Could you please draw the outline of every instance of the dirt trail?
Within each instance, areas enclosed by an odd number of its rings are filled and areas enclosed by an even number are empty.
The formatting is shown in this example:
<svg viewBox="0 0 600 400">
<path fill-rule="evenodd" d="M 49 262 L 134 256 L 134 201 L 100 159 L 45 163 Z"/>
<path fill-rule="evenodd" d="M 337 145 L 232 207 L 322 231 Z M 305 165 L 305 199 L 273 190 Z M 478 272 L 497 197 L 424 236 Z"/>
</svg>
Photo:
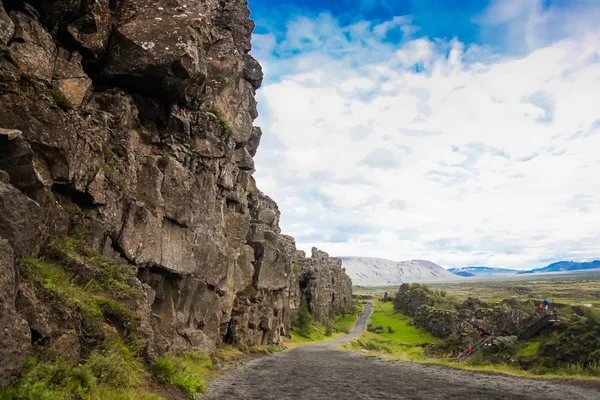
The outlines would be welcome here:
<svg viewBox="0 0 600 400">
<path fill-rule="evenodd" d="M 266 357 L 251 361 L 245 367 L 235 371 L 223 379 L 211 382 L 209 395 L 204 400 L 276 400 L 399 399 L 552 399 L 568 400 L 585 399 L 600 400 L 600 390 L 546 380 L 520 378 L 463 371 L 444 367 L 406 362 L 394 362 L 334 349 L 332 345 L 352 340 L 364 330 L 368 321 L 369 307 L 350 334 L 331 342 L 288 350 L 271 357 Z"/>
</svg>

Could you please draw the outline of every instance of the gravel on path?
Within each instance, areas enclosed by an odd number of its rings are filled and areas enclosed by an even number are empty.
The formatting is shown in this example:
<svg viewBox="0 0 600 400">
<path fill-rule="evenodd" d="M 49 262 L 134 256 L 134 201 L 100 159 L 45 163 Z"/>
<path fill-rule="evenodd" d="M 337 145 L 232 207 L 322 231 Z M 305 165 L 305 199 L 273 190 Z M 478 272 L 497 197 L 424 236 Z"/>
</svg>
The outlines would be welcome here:
<svg viewBox="0 0 600 400">
<path fill-rule="evenodd" d="M 600 400 L 600 390 L 570 383 L 467 371 L 432 365 L 384 360 L 379 358 L 333 349 L 332 345 L 354 339 L 366 326 L 371 308 L 367 308 L 350 334 L 329 343 L 301 347 L 279 353 L 273 356 L 256 359 L 222 379 L 211 382 L 208 396 L 203 400 L 320 400 L 355 399 L 359 400 L 408 399 L 522 399 L 543 400 L 557 399 L 564 400 Z"/>
</svg>

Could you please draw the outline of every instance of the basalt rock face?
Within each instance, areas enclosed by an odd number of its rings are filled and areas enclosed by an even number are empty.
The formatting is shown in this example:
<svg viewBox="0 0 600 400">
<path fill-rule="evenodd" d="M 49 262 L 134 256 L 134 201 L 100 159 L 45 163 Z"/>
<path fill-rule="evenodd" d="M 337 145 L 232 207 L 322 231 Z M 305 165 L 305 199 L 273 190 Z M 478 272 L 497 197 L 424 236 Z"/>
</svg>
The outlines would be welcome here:
<svg viewBox="0 0 600 400">
<path fill-rule="evenodd" d="M 341 260 L 337 258 L 332 258 L 326 253 L 315 248 L 312 248 L 312 257 L 308 258 L 304 257 L 304 252 L 298 252 L 298 256 L 295 263 L 301 267 L 300 282 L 300 287 L 307 300 L 310 311 L 316 320 L 324 324 L 334 315 L 352 312 L 352 282 L 343 269 Z"/>
<path fill-rule="evenodd" d="M 18 373 L 23 365 L 28 354 L 30 343 L 30 332 L 26 321 L 18 314 L 15 306 L 16 292 L 16 275 L 14 265 L 13 251 L 7 240 L 0 239 L 0 357 L 2 360 L 2 367 L 0 367 L 0 382 L 6 382 L 13 376 Z"/>
<path fill-rule="evenodd" d="M 223 340 L 244 344 L 278 344 L 289 331 L 290 321 L 304 291 L 311 300 L 311 308 L 321 322 L 331 313 L 350 307 L 351 284 L 336 261 L 320 253 L 308 260 L 298 257 L 293 239 L 280 233 L 278 206 L 256 188 L 253 159 L 263 132 L 252 124 L 257 115 L 255 93 L 262 83 L 261 65 L 248 54 L 253 26 L 245 0 L 53 0 L 4 0 L 0 7 L 0 236 L 12 255 L 2 258 L 2 271 L 10 271 L 25 256 L 35 256 L 56 237 L 76 234 L 104 257 L 123 259 L 138 268 L 138 287 L 143 287 L 148 304 L 142 310 L 150 358 L 165 351 L 198 350 L 210 351 Z M 15 276 L 2 272 L 2 306 L 8 310 L 0 322 L 14 326 L 8 334 L 21 344 L 29 328 L 21 329 L 19 313 L 27 316 L 27 324 L 45 326 L 37 319 L 34 305 L 43 307 Z M 50 343 L 66 341 L 71 333 L 36 329 Z M 15 358 L 15 366 L 1 366 L 0 382 L 19 369 L 20 359 Z M 28 353 L 15 344 L 20 354 Z"/>
<path fill-rule="evenodd" d="M 460 304 L 442 309 L 436 307 L 432 293 L 418 285 L 402 284 L 395 298 L 395 308 L 414 318 L 415 325 L 426 330 L 435 336 L 445 339 L 457 334 L 465 343 L 471 343 L 487 336 L 493 335 L 501 337 L 506 336 L 517 336 L 532 323 L 533 317 L 515 307 L 520 304 L 501 304 L 491 305 L 470 297 Z M 518 299 L 513 301 L 518 303 Z"/>
</svg>

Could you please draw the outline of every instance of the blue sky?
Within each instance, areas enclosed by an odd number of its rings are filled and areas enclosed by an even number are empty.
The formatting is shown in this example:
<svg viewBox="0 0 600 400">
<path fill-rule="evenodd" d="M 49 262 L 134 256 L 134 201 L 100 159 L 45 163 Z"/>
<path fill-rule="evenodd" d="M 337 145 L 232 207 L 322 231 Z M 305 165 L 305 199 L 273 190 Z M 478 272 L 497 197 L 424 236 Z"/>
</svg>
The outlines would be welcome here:
<svg viewBox="0 0 600 400">
<path fill-rule="evenodd" d="M 481 265 L 528 268 L 560 259 L 584 260 L 600 257 L 600 192 L 596 177 L 600 175 L 600 80 L 600 2 L 592 0 L 392 1 L 249 1 L 256 25 L 252 54 L 262 63 L 267 79 L 257 94 L 260 116 L 256 122 L 265 132 L 256 158 L 258 186 L 277 201 L 282 212 L 282 229 L 295 237 L 300 248 L 307 249 L 315 245 L 337 256 L 356 255 L 397 259 L 427 259 L 447 267 Z"/>
<path fill-rule="evenodd" d="M 346 24 L 362 20 L 367 20 L 375 22 L 383 22 L 391 19 L 395 16 L 410 15 L 414 16 L 414 23 L 419 26 L 418 36 L 429 36 L 441 38 L 458 36 L 467 43 L 479 42 L 480 33 L 477 23 L 471 18 L 481 13 L 487 6 L 487 2 L 479 0 L 466 0 L 450 1 L 436 0 L 384 1 L 372 0 L 358 1 L 354 0 L 332 1 L 307 0 L 303 1 L 284 1 L 276 5 L 274 1 L 254 0 L 249 3 L 252 11 L 252 18 L 257 22 L 257 33 L 263 33 L 273 31 L 281 31 L 287 21 L 299 15 L 308 16 L 315 16 L 321 13 L 329 13 L 336 16 L 342 24 Z"/>
</svg>

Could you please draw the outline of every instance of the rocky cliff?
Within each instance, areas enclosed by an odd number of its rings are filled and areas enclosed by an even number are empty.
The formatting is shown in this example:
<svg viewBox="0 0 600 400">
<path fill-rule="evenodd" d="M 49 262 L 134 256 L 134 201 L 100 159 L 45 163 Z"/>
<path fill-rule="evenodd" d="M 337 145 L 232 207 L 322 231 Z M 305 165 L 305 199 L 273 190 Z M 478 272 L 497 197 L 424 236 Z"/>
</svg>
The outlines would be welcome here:
<svg viewBox="0 0 600 400">
<path fill-rule="evenodd" d="M 253 26 L 245 0 L 3 0 L 0 4 L 0 324 L 0 360 L 11 360 L 0 367 L 0 384 L 19 373 L 33 340 L 51 348 L 97 340 L 100 335 L 81 328 L 84 321 L 81 303 L 74 302 L 73 310 L 59 310 L 53 305 L 65 298 L 34 273 L 23 273 L 24 258 L 31 265 L 58 265 L 76 284 L 124 305 L 135 313 L 131 321 L 102 302 L 103 324 L 124 335 L 141 336 L 146 357 L 152 359 L 166 351 L 200 350 L 209 352 L 222 341 L 244 344 L 278 344 L 288 332 L 293 313 L 304 294 L 316 318 L 323 322 L 332 314 L 351 310 L 351 284 L 338 261 L 315 249 L 311 259 L 297 253 L 293 238 L 280 234 L 278 206 L 258 189 L 252 176 L 256 151 L 263 132 L 252 124 L 257 115 L 255 92 L 263 82 L 260 64 L 248 54 Z M 136 293 L 125 296 L 113 277 L 121 277 Z M 106 279 L 108 268 L 119 273 Z"/>
</svg>

